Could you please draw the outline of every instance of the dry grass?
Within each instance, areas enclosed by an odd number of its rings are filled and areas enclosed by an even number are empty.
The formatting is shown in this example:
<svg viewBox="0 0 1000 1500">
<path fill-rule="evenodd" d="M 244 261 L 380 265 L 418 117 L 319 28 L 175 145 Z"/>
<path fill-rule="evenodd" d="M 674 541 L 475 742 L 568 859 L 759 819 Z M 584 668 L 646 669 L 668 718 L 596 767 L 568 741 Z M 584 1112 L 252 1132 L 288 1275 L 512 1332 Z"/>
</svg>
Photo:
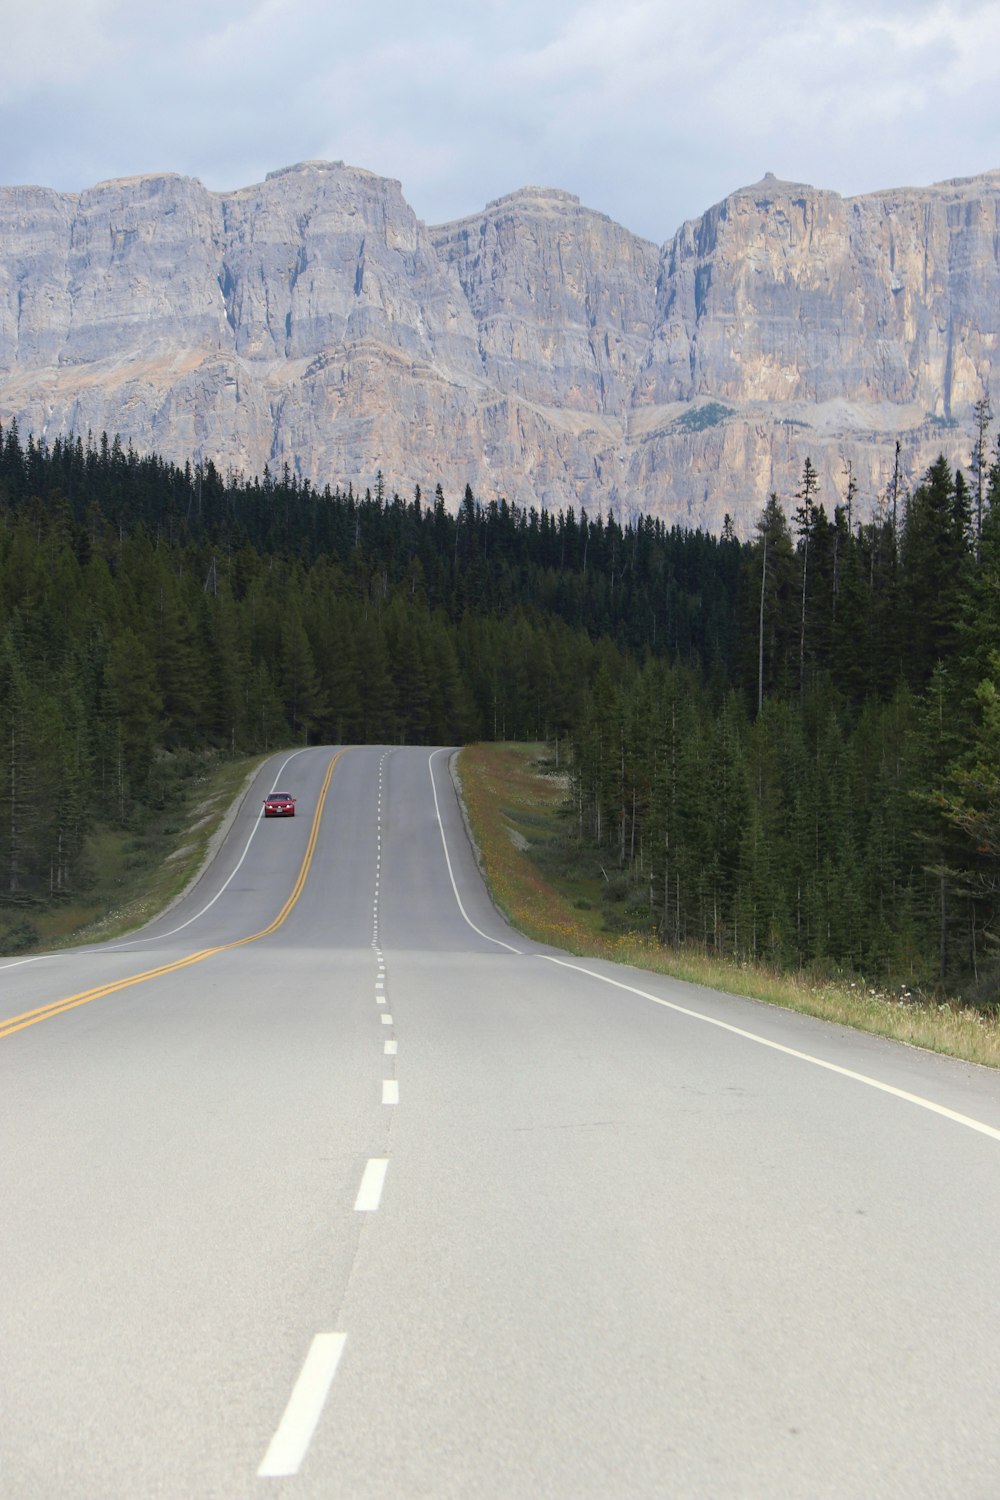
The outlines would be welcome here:
<svg viewBox="0 0 1000 1500">
<path fill-rule="evenodd" d="M 919 1002 L 886 993 L 858 980 L 821 982 L 803 975 L 779 973 L 761 966 L 723 961 L 698 951 L 669 949 L 643 935 L 602 933 L 592 914 L 577 907 L 572 895 L 579 883 L 542 873 L 534 859 L 557 824 L 565 798 L 565 783 L 538 770 L 539 745 L 479 744 L 463 748 L 458 763 L 463 797 L 493 900 L 514 926 L 530 937 L 578 955 L 603 958 L 763 1001 L 987 1066 L 1000 1067 L 1000 1028 L 993 1017 L 960 1005 Z M 536 824 L 538 836 L 519 849 L 510 835 Z"/>
</svg>

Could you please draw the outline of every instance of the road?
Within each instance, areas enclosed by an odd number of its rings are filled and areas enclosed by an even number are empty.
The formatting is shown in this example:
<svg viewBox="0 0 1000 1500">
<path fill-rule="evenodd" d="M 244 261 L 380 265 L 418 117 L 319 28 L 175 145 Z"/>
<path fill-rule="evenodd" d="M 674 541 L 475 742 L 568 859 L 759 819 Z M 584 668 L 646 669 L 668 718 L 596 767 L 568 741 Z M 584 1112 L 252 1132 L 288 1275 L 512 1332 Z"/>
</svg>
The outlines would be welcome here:
<svg viewBox="0 0 1000 1500">
<path fill-rule="evenodd" d="M 995 1500 L 1000 1490 L 1000 1295 L 1000 1080 L 993 1073 L 691 985 L 546 950 L 510 931 L 491 907 L 471 854 L 444 752 L 396 748 L 312 749 L 264 767 L 206 874 L 182 903 L 131 941 L 0 965 L 0 1495 L 5 1500 L 332 1500 L 669 1498 L 673 1500 Z M 300 799 L 295 820 L 260 820 L 260 800 L 277 779 Z"/>
</svg>

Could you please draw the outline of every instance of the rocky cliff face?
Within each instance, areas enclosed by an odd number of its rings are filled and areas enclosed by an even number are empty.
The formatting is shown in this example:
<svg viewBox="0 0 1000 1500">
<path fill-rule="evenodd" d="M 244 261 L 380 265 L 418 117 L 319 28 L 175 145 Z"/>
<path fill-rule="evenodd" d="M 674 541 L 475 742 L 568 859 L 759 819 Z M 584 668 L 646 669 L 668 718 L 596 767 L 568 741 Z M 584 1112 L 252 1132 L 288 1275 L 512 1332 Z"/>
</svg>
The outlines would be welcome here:
<svg viewBox="0 0 1000 1500">
<path fill-rule="evenodd" d="M 818 469 L 828 509 L 842 496 L 848 461 L 869 507 L 888 482 L 897 436 L 913 478 L 943 449 L 953 461 L 967 463 L 972 443 L 971 408 L 990 381 L 1000 330 L 1000 174 L 851 199 L 766 177 L 687 224 L 660 250 L 558 190 L 524 189 L 459 222 L 430 229 L 415 218 L 397 183 L 336 163 L 306 163 L 231 194 L 212 194 L 194 180 L 162 175 L 105 183 L 76 196 L 35 188 L 0 188 L 0 418 L 36 435 L 105 430 L 181 461 L 201 458 L 247 474 L 288 465 L 316 482 L 372 484 L 377 470 L 401 493 L 440 483 L 457 500 L 468 481 L 483 499 L 499 494 L 522 503 L 650 510 L 672 520 L 718 528 L 727 510 L 745 532 L 770 490 L 792 497 L 807 453 Z"/>
</svg>

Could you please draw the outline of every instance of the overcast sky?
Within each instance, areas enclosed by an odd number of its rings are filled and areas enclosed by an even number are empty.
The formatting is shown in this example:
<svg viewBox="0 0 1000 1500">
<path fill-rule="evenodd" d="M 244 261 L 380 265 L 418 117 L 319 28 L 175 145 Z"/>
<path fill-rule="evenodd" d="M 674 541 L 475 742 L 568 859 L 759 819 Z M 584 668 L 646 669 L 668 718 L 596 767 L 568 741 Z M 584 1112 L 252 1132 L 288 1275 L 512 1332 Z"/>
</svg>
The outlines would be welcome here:
<svg viewBox="0 0 1000 1500">
<path fill-rule="evenodd" d="M 657 243 L 737 187 L 756 181 L 766 172 L 849 194 L 965 176 L 1000 166 L 1000 3 L 996 0 L 601 0 L 353 0 L 0 0 L 0 181 L 79 190 L 105 178 L 165 170 L 190 174 L 217 191 L 251 184 L 275 168 L 314 158 L 341 160 L 398 179 L 417 214 L 431 224 L 475 212 L 490 199 L 529 183 L 561 187 Z"/>
</svg>

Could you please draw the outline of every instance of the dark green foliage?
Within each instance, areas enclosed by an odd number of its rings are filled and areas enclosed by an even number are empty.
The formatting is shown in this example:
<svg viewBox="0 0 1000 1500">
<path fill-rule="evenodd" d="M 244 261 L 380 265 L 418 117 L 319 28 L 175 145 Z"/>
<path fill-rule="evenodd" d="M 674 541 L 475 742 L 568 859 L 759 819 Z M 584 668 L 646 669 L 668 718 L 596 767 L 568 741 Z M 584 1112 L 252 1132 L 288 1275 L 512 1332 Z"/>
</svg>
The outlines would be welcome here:
<svg viewBox="0 0 1000 1500">
<path fill-rule="evenodd" d="M 900 604 L 903 668 L 909 683 L 918 690 L 926 687 L 937 663 L 951 664 L 957 649 L 964 597 L 972 573 L 972 554 L 970 548 L 971 507 L 967 487 L 961 474 L 952 475 L 943 456 L 936 461 L 908 502 L 900 552 L 901 575 Z"/>
<path fill-rule="evenodd" d="M 431 505 L 386 493 L 320 492 L 290 474 L 224 481 L 211 464 L 181 469 L 107 440 L 23 444 L 14 426 L 0 433 L 0 895 L 9 910 L 73 892 L 88 828 L 95 818 L 132 827 L 163 795 L 163 759 L 213 747 L 236 755 L 295 742 L 456 744 L 471 738 L 548 739 L 572 754 L 576 835 L 595 844 L 632 920 L 674 941 L 783 965 L 851 968 L 890 980 L 968 986 L 978 1003 L 993 1003 L 1000 966 L 1000 713 L 1000 464 L 973 493 L 940 459 L 905 501 L 897 475 L 870 520 L 856 523 L 853 475 L 845 506 L 820 504 L 815 471 L 806 463 L 792 524 L 773 494 L 749 543 L 670 528 L 645 515 L 631 521 L 478 502 L 468 487 L 455 515 L 438 489 Z M 29 928 L 4 918 L 6 946 L 24 941 Z"/>
<path fill-rule="evenodd" d="M 664 647 L 729 665 L 732 645 L 720 577 L 736 576 L 739 546 L 640 523 L 640 531 L 599 520 L 521 512 L 503 502 L 481 508 L 468 490 L 456 518 L 438 495 L 432 508 L 385 495 L 319 494 L 291 477 L 225 484 L 212 466 L 181 470 L 107 441 L 22 445 L 14 427 L 0 434 L 0 900 L 26 904 L 74 892 L 86 833 L 94 819 L 130 826 L 162 797 L 162 759 L 209 746 L 237 755 L 293 742 L 455 743 L 492 734 L 566 739 L 598 661 L 598 642 L 612 636 L 640 650 L 645 636 L 636 612 L 650 620 Z M 703 592 L 720 601 L 712 612 L 698 609 Z"/>
<path fill-rule="evenodd" d="M 678 431 L 698 432 L 722 423 L 733 410 L 721 403 L 713 401 L 699 407 L 689 407 L 673 424 L 673 430 Z"/>
<path fill-rule="evenodd" d="M 669 942 L 694 941 L 736 958 L 857 970 L 885 981 L 964 988 L 979 1004 L 1000 1004 L 1000 794 L 998 790 L 1000 642 L 1000 469 L 994 467 L 981 528 L 975 525 L 966 482 L 940 459 L 902 509 L 894 488 L 871 520 L 853 529 L 840 505 L 830 520 L 816 500 L 815 472 L 806 464 L 795 514 L 796 546 L 777 495 L 770 497 L 752 546 L 741 549 L 742 586 L 730 595 L 742 625 L 733 692 L 726 693 L 711 673 L 690 674 L 675 662 L 648 661 L 639 677 L 598 677 L 587 696 L 575 736 L 575 790 L 579 827 L 622 867 L 632 885 L 649 889 L 648 922 Z"/>
</svg>

